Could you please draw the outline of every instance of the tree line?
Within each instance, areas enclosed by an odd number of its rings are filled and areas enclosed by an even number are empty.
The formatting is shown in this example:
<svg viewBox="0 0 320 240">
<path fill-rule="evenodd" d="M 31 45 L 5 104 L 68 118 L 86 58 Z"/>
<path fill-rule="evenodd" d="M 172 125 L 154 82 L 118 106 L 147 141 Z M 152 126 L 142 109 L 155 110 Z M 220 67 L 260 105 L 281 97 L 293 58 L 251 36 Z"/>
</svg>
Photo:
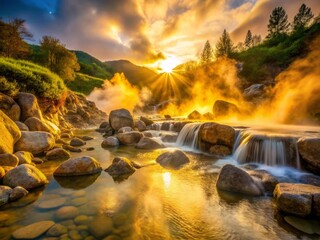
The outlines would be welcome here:
<svg viewBox="0 0 320 240">
<path fill-rule="evenodd" d="M 40 56 L 39 63 L 43 65 L 60 76 L 63 80 L 67 81 L 71 81 L 75 79 L 75 71 L 81 70 L 80 69 L 77 58 L 75 54 L 67 49 L 64 44 L 61 43 L 60 40 L 51 36 L 43 36 L 40 42 Z M 20 19 L 16 19 L 5 22 L 0 18 L 0 56 L 11 58 L 22 59 L 26 59 L 32 55 L 32 50 L 29 45 L 25 40 L 31 40 L 33 36 L 27 29 L 25 24 L 25 20 Z"/>
<path fill-rule="evenodd" d="M 314 16 L 310 7 L 309 7 L 304 4 L 302 4 L 299 9 L 298 13 L 294 17 L 293 23 L 288 23 L 288 16 L 284 8 L 280 7 L 276 7 L 272 12 L 269 19 L 268 28 L 268 34 L 266 37 L 265 41 L 271 40 L 280 37 L 284 35 L 302 33 L 306 28 L 310 26 L 311 21 Z M 249 49 L 262 43 L 262 39 L 260 35 L 253 35 L 251 31 L 252 30 L 248 30 L 244 41 L 239 43 L 235 46 L 230 37 L 229 33 L 228 33 L 225 28 L 221 36 L 216 44 L 214 50 L 211 46 L 209 40 L 207 40 L 202 51 L 200 55 L 200 63 L 203 65 L 207 64 L 211 62 L 216 58 L 223 56 L 232 57 L 235 52 L 242 52 Z M 318 21 L 319 16 L 315 21 Z"/>
</svg>

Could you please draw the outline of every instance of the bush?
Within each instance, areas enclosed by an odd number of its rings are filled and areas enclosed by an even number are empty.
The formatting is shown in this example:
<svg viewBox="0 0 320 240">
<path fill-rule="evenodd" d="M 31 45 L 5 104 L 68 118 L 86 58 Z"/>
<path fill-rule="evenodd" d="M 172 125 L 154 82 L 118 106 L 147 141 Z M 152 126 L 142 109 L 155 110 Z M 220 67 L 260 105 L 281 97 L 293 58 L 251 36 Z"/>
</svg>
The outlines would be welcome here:
<svg viewBox="0 0 320 240">
<path fill-rule="evenodd" d="M 59 99 L 66 90 L 65 84 L 61 78 L 46 68 L 30 62 L 22 60 L 18 60 L 7 58 L 0 58 L 0 76 L 5 77 L 8 83 L 11 83 L 12 88 L 14 84 L 18 85 L 16 87 L 23 91 L 32 93 L 37 96 L 52 99 Z"/>
<path fill-rule="evenodd" d="M 95 88 L 101 88 L 104 82 L 104 80 L 100 78 L 93 77 L 85 74 L 77 73 L 76 72 L 76 77 L 74 81 L 66 83 L 68 88 L 73 91 L 79 93 L 86 95 L 90 94 L 93 90 Z"/>
<path fill-rule="evenodd" d="M 9 82 L 5 77 L 1 77 L 0 75 L 0 92 L 10 96 L 12 96 L 18 93 L 19 92 L 19 88 L 18 84 L 14 81 L 15 82 Z"/>
</svg>

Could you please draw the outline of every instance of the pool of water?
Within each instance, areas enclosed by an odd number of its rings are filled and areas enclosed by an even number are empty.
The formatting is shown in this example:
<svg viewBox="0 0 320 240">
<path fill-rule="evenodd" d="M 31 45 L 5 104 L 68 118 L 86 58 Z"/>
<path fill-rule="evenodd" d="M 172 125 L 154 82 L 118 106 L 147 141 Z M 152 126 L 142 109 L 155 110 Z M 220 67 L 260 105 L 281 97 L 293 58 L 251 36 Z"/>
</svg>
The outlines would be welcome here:
<svg viewBox="0 0 320 240">
<path fill-rule="evenodd" d="M 108 239 L 253 239 L 316 239 L 317 236 L 303 234 L 283 222 L 283 217 L 275 211 L 274 204 L 271 197 L 261 197 L 249 198 L 243 196 L 218 192 L 216 188 L 217 171 L 208 171 L 203 169 L 217 169 L 221 161 L 210 156 L 197 153 L 187 153 L 191 160 L 190 164 L 179 170 L 167 170 L 156 164 L 139 169 L 126 179 L 114 179 L 106 172 L 92 176 L 73 178 L 53 178 L 52 173 L 60 162 L 49 161 L 37 166 L 46 174 L 50 181 L 48 185 L 32 192 L 27 196 L 20 200 L 4 206 L 0 209 L 0 239 L 9 239 L 12 232 L 22 226 L 44 220 L 52 220 L 65 226 L 68 230 L 69 238 L 65 235 L 53 239 L 103 239 L 109 235 Z M 126 157 L 137 162 L 144 164 L 154 163 L 157 156 L 168 149 L 150 151 L 138 150 L 133 147 L 121 147 L 107 150 L 100 147 L 103 137 L 92 130 L 75 133 L 94 136 L 94 140 L 88 141 L 84 149 L 92 146 L 96 150 L 79 153 L 73 153 L 72 157 L 87 155 L 93 157 L 99 161 L 104 169 L 109 166 L 114 156 Z M 64 219 L 57 213 L 62 206 L 75 206 L 77 212 L 76 216 Z M 45 207 L 49 201 L 63 202 L 59 206 L 52 209 Z M 45 239 L 45 235 L 39 239 Z"/>
</svg>

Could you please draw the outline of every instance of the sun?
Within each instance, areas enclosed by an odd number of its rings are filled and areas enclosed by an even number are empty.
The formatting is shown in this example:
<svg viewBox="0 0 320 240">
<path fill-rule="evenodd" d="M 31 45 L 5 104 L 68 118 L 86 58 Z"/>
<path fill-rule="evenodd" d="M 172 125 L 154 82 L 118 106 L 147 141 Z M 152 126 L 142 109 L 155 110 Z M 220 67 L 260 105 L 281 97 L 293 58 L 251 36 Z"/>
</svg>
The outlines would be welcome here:
<svg viewBox="0 0 320 240">
<path fill-rule="evenodd" d="M 176 57 L 170 57 L 166 59 L 162 61 L 161 60 L 160 67 L 160 71 L 164 73 L 168 73 L 168 74 L 173 72 L 173 70 L 179 63 Z"/>
</svg>

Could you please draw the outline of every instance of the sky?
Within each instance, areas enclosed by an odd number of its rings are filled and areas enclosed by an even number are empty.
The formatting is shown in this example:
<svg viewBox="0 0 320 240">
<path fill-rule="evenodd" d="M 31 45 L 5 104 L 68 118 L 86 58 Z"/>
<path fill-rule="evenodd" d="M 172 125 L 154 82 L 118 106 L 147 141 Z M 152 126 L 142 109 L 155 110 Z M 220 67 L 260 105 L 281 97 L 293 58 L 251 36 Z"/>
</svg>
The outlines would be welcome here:
<svg viewBox="0 0 320 240">
<path fill-rule="evenodd" d="M 255 34 L 266 35 L 269 16 L 274 8 L 280 6 L 285 8 L 291 21 L 301 5 L 305 3 L 312 8 L 314 15 L 318 16 L 320 12 L 319 0 L 182 0 L 0 0 L 0 17 L 6 21 L 15 18 L 25 19 L 29 30 L 34 35 L 33 43 L 38 44 L 42 36 L 47 35 L 57 37 L 70 49 L 86 51 L 97 58 L 104 61 L 108 60 L 127 59 L 140 65 L 156 64 L 164 59 L 173 58 L 178 63 L 196 59 L 208 39 L 213 47 L 225 28 L 230 33 L 233 41 L 237 43 L 244 40 L 248 28 Z"/>
</svg>

